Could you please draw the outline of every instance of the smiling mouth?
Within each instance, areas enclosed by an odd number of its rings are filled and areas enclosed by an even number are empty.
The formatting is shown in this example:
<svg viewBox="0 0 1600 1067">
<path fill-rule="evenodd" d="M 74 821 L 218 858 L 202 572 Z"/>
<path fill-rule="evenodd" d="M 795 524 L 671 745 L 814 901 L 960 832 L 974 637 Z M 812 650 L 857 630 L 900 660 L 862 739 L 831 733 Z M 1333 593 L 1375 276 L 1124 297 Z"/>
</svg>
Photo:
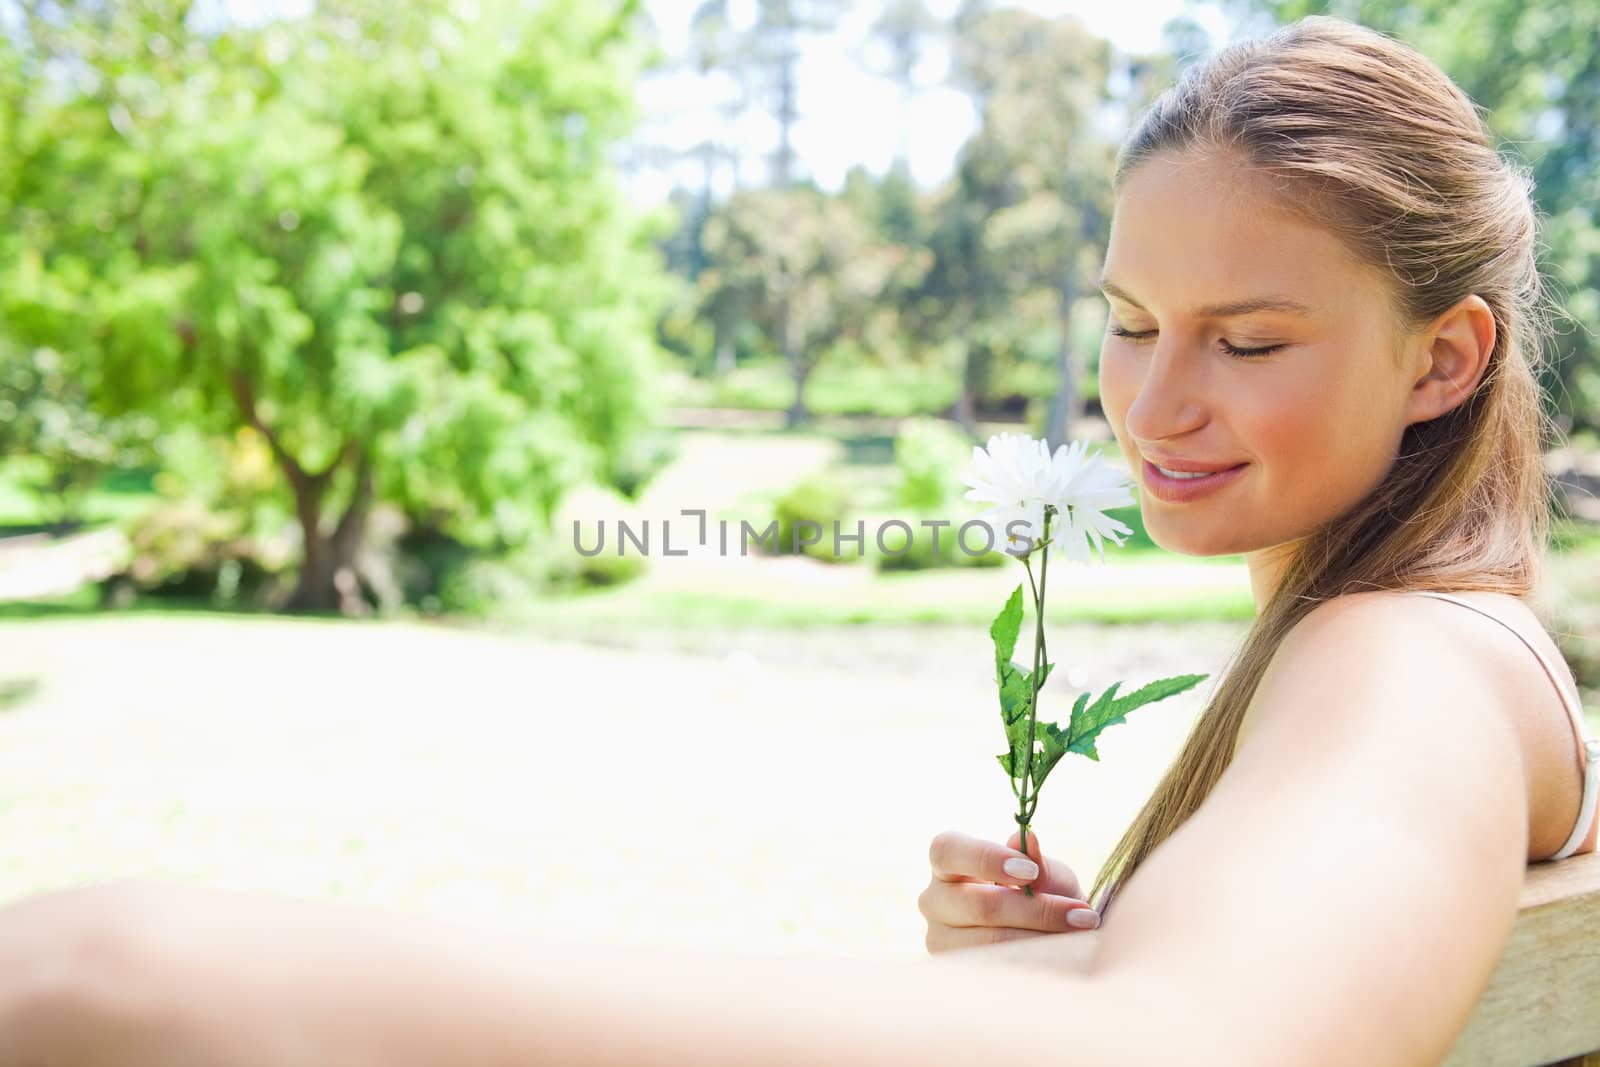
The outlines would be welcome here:
<svg viewBox="0 0 1600 1067">
<path fill-rule="evenodd" d="M 1193 472 L 1177 471 L 1161 466 L 1158 464 L 1153 464 L 1160 473 L 1169 477 L 1179 479 L 1192 479 L 1205 477 L 1214 472 Z"/>
<path fill-rule="evenodd" d="M 1243 463 L 1216 471 L 1208 472 L 1195 472 L 1173 471 L 1159 466 L 1147 459 L 1143 465 L 1145 487 L 1157 498 L 1166 501 L 1180 503 L 1192 500 L 1221 488 L 1235 480 L 1247 465 Z"/>
</svg>

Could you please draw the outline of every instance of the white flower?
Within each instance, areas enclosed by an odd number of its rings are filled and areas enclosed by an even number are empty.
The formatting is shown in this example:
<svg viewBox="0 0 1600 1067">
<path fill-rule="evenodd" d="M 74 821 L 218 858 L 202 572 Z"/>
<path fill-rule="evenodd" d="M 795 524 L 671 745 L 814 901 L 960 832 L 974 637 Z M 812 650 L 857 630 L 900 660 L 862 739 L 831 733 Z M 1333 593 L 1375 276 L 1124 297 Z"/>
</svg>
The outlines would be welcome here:
<svg viewBox="0 0 1600 1067">
<path fill-rule="evenodd" d="M 1103 510 L 1132 504 L 1131 485 L 1115 470 L 1103 466 L 1100 454 L 1087 455 L 1088 442 L 1079 441 L 1058 447 L 1052 457 L 1045 441 L 1007 433 L 991 437 L 986 448 L 973 447 L 973 465 L 962 472 L 962 481 L 971 487 L 965 498 L 992 506 L 976 518 L 994 529 L 995 542 L 1012 554 L 1023 555 L 1042 537 L 1046 506 L 1054 508 L 1050 543 L 1072 559 L 1089 562 L 1091 539 L 1103 558 L 1103 538 L 1121 544 L 1118 536 L 1132 533 L 1125 525 L 1104 515 Z"/>
<path fill-rule="evenodd" d="M 1053 460 L 1061 480 L 1060 492 L 1052 502 L 1058 513 L 1053 524 L 1051 544 L 1064 552 L 1069 558 L 1089 563 L 1091 557 L 1089 544 L 1091 540 L 1103 563 L 1104 558 L 1103 539 L 1109 539 L 1117 545 L 1132 532 L 1125 524 L 1104 514 L 1105 510 L 1132 505 L 1131 483 L 1121 472 L 1104 465 L 1101 453 L 1087 454 L 1087 441 L 1074 441 L 1071 446 L 1059 446 Z"/>
<path fill-rule="evenodd" d="M 973 447 L 973 464 L 961 472 L 962 481 L 970 487 L 965 499 L 991 504 L 990 508 L 976 517 L 976 521 L 985 522 L 993 530 L 995 542 L 1008 552 L 1024 553 L 1042 537 L 1045 505 L 1053 500 L 1057 492 L 1056 471 L 1044 441 L 1037 441 L 1025 434 L 1002 433 L 991 437 L 986 448 Z M 1012 523 L 1024 524 L 1013 528 Z"/>
</svg>

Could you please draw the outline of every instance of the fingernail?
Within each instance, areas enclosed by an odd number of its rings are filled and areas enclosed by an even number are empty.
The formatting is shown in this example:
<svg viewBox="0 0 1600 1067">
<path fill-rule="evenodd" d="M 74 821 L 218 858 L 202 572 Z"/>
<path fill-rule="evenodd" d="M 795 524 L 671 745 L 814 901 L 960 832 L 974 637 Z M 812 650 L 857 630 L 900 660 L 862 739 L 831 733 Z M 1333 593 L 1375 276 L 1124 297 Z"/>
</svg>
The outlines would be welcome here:
<svg viewBox="0 0 1600 1067">
<path fill-rule="evenodd" d="M 1005 873 L 1015 878 L 1024 879 L 1031 879 L 1037 877 L 1039 871 L 1036 863 L 1024 858 L 1014 857 L 1006 860 L 1002 867 Z"/>
<path fill-rule="evenodd" d="M 1100 920 L 1098 913 L 1090 908 L 1078 908 L 1069 912 L 1067 916 L 1067 923 L 1075 928 L 1090 929 L 1098 927 Z"/>
</svg>

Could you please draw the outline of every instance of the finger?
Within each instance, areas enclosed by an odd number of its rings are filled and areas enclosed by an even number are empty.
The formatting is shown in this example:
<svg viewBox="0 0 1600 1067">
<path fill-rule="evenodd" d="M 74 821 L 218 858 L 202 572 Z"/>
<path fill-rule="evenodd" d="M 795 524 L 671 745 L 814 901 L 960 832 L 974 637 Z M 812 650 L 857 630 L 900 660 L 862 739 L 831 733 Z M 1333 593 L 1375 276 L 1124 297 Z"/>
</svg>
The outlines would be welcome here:
<svg viewBox="0 0 1600 1067">
<path fill-rule="evenodd" d="M 1039 864 L 1042 872 L 1038 878 L 1029 882 L 1035 893 L 1055 894 L 1082 899 L 1086 898 L 1076 873 L 1063 862 L 1043 856 L 1037 835 L 1030 829 L 1028 836 L 1028 846 L 1027 855 Z M 1007 842 L 1008 848 L 1020 851 L 1020 830 L 1013 833 Z"/>
<path fill-rule="evenodd" d="M 919 909 L 931 924 L 960 928 L 1005 928 L 1055 933 L 1079 929 L 1067 921 L 1069 913 L 1090 908 L 1086 900 L 1040 893 L 1029 896 L 1012 887 L 979 882 L 951 883 L 934 880 L 919 899 Z"/>
<path fill-rule="evenodd" d="M 936 835 L 930 844 L 929 859 L 935 878 L 949 882 L 983 881 L 1019 886 L 1033 882 L 1038 873 L 1012 874 L 1003 868 L 1008 859 L 1028 860 L 1020 851 L 951 829 Z M 1029 834 L 1029 844 L 1037 848 L 1035 835 Z"/>
</svg>

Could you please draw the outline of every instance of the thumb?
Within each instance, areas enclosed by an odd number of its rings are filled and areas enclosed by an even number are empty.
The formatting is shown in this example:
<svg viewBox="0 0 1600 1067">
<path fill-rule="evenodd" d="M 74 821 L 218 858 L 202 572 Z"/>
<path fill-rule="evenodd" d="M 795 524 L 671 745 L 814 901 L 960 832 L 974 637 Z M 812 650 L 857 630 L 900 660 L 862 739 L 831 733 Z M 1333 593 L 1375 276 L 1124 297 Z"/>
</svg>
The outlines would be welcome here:
<svg viewBox="0 0 1600 1067">
<path fill-rule="evenodd" d="M 1046 893 L 1067 896 L 1081 900 L 1085 899 L 1076 874 L 1064 863 L 1044 857 L 1037 834 L 1030 828 L 1028 832 L 1027 849 L 1021 848 L 1021 830 L 1014 831 L 1007 840 L 1007 847 L 1027 855 L 1039 865 L 1041 873 L 1039 877 L 1030 883 L 1035 893 Z"/>
</svg>

